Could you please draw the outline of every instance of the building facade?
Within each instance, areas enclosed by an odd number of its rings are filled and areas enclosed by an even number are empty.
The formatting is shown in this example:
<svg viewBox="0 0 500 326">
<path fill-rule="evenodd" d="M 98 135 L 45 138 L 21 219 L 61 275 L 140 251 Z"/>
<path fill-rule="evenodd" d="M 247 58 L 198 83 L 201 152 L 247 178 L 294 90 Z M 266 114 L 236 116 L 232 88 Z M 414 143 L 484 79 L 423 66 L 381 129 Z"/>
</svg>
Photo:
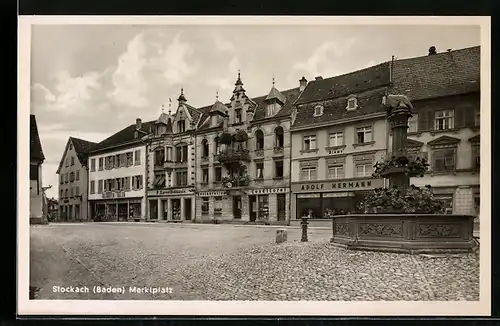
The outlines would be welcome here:
<svg viewBox="0 0 500 326">
<path fill-rule="evenodd" d="M 430 165 L 428 173 L 422 178 L 415 178 L 410 181 L 417 186 L 431 185 L 434 189 L 434 194 L 447 204 L 447 213 L 479 215 L 480 193 L 479 185 L 480 149 L 480 46 L 439 53 L 433 52 L 426 56 L 395 61 L 393 65 L 393 93 L 407 95 L 414 107 L 413 116 L 410 120 L 408 151 L 414 156 L 421 156 L 427 159 Z"/>
<path fill-rule="evenodd" d="M 387 89 L 390 84 L 390 65 L 386 63 L 351 73 L 326 79 L 319 77 L 309 83 L 297 101 L 292 116 L 292 143 L 291 162 L 292 180 L 291 185 L 292 199 L 291 212 L 292 220 L 308 215 L 314 219 L 326 219 L 326 211 L 331 210 L 336 214 L 356 213 L 357 204 L 369 190 L 384 186 L 384 179 L 372 179 L 374 163 L 386 156 L 388 124 L 385 120 L 385 112 L 381 106 L 382 99 L 387 93 Z"/>
<path fill-rule="evenodd" d="M 35 115 L 31 114 L 30 117 L 30 223 L 41 223 L 44 218 L 44 213 L 46 210 L 46 205 L 43 187 L 42 186 L 42 164 L 45 159 L 40 140 Z"/>
<path fill-rule="evenodd" d="M 168 115 L 163 112 L 154 124 L 152 132 L 148 137 L 147 164 L 147 172 L 148 220 L 155 221 L 169 221 L 174 222 L 189 221 L 195 219 L 195 147 L 194 132 L 203 113 L 187 104 L 187 100 L 182 89 L 178 101 L 177 111 L 173 115 L 169 107 Z"/>
<path fill-rule="evenodd" d="M 137 119 L 135 124 L 127 127 L 96 145 L 89 154 L 88 160 L 89 170 L 88 186 L 89 194 L 89 210 L 91 218 L 96 221 L 126 221 L 135 220 L 140 221 L 146 219 L 146 188 L 145 184 L 146 174 L 146 143 L 143 138 L 151 132 L 154 121 L 142 123 L 141 119 Z"/>
<path fill-rule="evenodd" d="M 85 221 L 89 219 L 88 208 L 88 152 L 97 144 L 88 141 L 72 137 L 70 137 L 67 142 L 63 155 L 56 173 L 59 175 L 58 204 L 58 215 L 60 221 Z"/>
<path fill-rule="evenodd" d="M 213 105 L 202 108 L 203 115 L 196 134 L 197 199 L 196 212 L 197 220 L 228 220 L 234 222 L 249 222 L 262 221 L 266 223 L 286 223 L 289 219 L 290 196 L 289 192 L 290 176 L 290 115 L 293 104 L 300 92 L 300 87 L 281 92 L 273 85 L 268 95 L 255 98 L 248 98 L 239 73 L 232 96 L 228 103 L 224 104 L 217 99 Z"/>
</svg>

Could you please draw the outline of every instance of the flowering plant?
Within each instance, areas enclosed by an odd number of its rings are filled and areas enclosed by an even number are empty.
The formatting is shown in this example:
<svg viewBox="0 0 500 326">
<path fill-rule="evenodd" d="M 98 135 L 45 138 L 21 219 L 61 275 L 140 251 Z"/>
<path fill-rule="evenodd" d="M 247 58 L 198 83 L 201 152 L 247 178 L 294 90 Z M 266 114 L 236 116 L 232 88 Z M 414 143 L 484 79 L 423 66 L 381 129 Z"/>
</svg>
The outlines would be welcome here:
<svg viewBox="0 0 500 326">
<path fill-rule="evenodd" d="M 412 177 L 423 177 L 424 173 L 428 170 L 429 165 L 425 158 L 416 157 L 413 161 L 404 156 L 389 155 L 386 159 L 381 162 L 377 162 L 374 166 L 374 171 L 372 175 L 375 178 L 384 177 L 391 169 L 396 168 L 401 168 L 407 176 Z"/>
<path fill-rule="evenodd" d="M 224 132 L 224 134 L 223 132 L 219 138 L 219 142 L 222 144 L 226 144 L 227 145 L 232 143 L 233 137 L 230 133 Z"/>
</svg>

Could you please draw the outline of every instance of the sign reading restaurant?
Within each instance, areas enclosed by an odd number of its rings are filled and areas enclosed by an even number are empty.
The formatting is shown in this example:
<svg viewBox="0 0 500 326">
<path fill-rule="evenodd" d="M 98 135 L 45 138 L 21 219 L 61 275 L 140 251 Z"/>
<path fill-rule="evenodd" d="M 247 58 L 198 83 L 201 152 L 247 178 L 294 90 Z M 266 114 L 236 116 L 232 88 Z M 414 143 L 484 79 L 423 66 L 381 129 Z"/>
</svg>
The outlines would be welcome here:
<svg viewBox="0 0 500 326">
<path fill-rule="evenodd" d="M 372 189 L 376 188 L 383 187 L 383 179 L 352 179 L 348 180 L 334 181 L 322 182 L 302 183 L 292 184 L 292 192 L 317 192 L 332 191 L 359 190 L 363 190 Z"/>
</svg>

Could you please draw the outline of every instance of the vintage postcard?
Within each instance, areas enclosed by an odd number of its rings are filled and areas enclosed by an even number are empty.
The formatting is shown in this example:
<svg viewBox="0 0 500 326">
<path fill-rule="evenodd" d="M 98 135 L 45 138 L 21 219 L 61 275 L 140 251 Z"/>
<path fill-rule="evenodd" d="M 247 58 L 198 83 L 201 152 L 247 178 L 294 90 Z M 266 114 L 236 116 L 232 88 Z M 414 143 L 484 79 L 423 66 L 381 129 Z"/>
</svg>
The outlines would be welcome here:
<svg viewBox="0 0 500 326">
<path fill-rule="evenodd" d="M 18 315 L 287 315 L 350 316 L 397 315 L 486 316 L 490 315 L 490 169 L 490 17 L 269 17 L 165 16 L 135 17 L 21 16 L 19 20 Z"/>
</svg>

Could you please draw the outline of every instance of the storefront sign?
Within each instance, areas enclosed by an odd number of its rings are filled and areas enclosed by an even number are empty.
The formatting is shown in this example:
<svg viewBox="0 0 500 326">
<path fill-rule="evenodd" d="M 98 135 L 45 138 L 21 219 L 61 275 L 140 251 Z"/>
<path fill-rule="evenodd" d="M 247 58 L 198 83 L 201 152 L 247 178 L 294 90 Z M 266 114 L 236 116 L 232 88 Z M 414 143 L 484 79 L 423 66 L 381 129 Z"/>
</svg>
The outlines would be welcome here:
<svg viewBox="0 0 500 326">
<path fill-rule="evenodd" d="M 324 199 L 326 197 L 353 197 L 356 195 L 352 192 L 334 192 L 330 193 L 324 193 L 323 195 Z"/>
<path fill-rule="evenodd" d="M 289 188 L 264 188 L 260 189 L 251 189 L 246 192 L 250 195 L 272 194 L 280 194 L 287 193 L 288 189 Z"/>
<path fill-rule="evenodd" d="M 170 195 L 175 195 L 184 194 L 188 195 L 189 194 L 194 194 L 193 189 L 185 189 L 180 188 L 182 189 L 169 189 L 153 190 L 149 190 L 148 193 L 149 196 Z"/>
<path fill-rule="evenodd" d="M 222 196 L 226 196 L 227 194 L 227 192 L 225 191 L 206 191 L 204 192 L 200 192 L 199 191 L 198 196 L 203 197 L 209 197 L 216 196 L 214 197 Z"/>
<path fill-rule="evenodd" d="M 317 182 L 297 184 L 292 184 L 292 192 L 322 192 L 342 190 L 363 190 L 372 189 L 376 188 L 383 187 L 383 179 L 358 179 L 354 180 L 350 179 L 350 180 L 335 181 L 327 182 Z"/>
<path fill-rule="evenodd" d="M 107 191 L 102 194 L 102 198 L 105 199 L 114 198 L 118 198 L 125 197 L 125 193 L 124 191 L 116 192 Z"/>
</svg>

